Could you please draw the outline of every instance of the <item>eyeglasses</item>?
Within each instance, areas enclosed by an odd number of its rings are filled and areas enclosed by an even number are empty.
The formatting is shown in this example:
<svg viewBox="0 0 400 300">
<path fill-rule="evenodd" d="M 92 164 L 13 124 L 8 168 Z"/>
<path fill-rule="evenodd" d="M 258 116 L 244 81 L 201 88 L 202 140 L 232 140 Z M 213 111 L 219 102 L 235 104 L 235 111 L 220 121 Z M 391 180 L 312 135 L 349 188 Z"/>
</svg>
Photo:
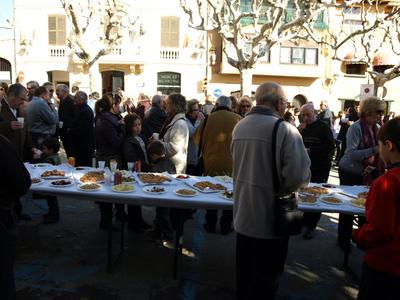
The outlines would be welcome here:
<svg viewBox="0 0 400 300">
<path fill-rule="evenodd" d="M 241 105 L 242 108 L 250 108 L 250 105 Z"/>
<path fill-rule="evenodd" d="M 50 89 L 49 92 L 52 93 L 54 92 L 54 89 Z"/>
<path fill-rule="evenodd" d="M 0 91 L 5 91 L 4 88 L 0 88 Z"/>
<path fill-rule="evenodd" d="M 375 112 L 378 114 L 382 114 L 380 115 L 384 114 L 384 111 L 382 110 L 377 110 Z"/>
</svg>

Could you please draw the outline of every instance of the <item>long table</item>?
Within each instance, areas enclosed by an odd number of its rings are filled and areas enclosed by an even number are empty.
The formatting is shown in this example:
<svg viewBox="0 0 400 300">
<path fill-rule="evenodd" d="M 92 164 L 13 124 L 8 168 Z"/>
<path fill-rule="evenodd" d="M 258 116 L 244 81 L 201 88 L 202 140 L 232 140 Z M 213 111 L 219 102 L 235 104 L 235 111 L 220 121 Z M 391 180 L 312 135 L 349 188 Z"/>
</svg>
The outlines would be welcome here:
<svg viewBox="0 0 400 300">
<path fill-rule="evenodd" d="M 58 196 L 64 196 L 81 200 L 112 203 L 119 204 L 169 207 L 174 208 L 178 208 L 178 216 L 179 222 L 175 237 L 174 270 L 174 275 L 176 278 L 177 270 L 178 258 L 182 250 L 182 241 L 184 222 L 183 214 L 185 209 L 220 209 L 229 210 L 233 209 L 233 201 L 227 200 L 222 198 L 216 193 L 199 193 L 193 197 L 186 197 L 180 196 L 174 193 L 175 190 L 181 188 L 188 188 L 184 181 L 171 178 L 171 183 L 164 186 L 166 193 L 154 195 L 143 191 L 143 187 L 138 182 L 134 183 L 135 191 L 130 193 L 118 193 L 113 191 L 111 182 L 102 185 L 101 189 L 97 191 L 84 191 L 77 189 L 77 184 L 67 187 L 55 187 L 49 185 L 50 180 L 46 180 L 39 184 L 31 186 L 30 192 L 46 194 Z M 362 186 L 338 186 L 331 190 L 339 198 L 343 200 L 343 204 L 339 205 L 326 204 L 326 203 L 319 201 L 315 205 L 299 204 L 299 208 L 304 211 L 321 212 L 329 212 L 342 213 L 356 215 L 364 215 L 364 209 L 350 205 L 351 198 L 338 193 L 343 193 L 355 197 L 361 192 L 367 189 Z M 108 269 L 111 273 L 112 267 L 112 231 L 110 226 L 108 237 L 108 256 L 107 263 Z M 29 164 L 25 164 L 32 177 L 38 177 L 47 168 L 36 168 Z M 124 225 L 122 221 L 121 228 L 121 243 L 119 257 L 123 250 L 124 236 Z M 73 169 L 64 164 L 62 167 L 58 167 L 72 174 Z M 229 189 L 233 189 L 233 183 L 221 183 Z M 213 180 L 213 178 L 207 177 L 196 177 L 200 180 Z M 344 264 L 347 264 L 348 253 L 345 253 Z"/>
</svg>

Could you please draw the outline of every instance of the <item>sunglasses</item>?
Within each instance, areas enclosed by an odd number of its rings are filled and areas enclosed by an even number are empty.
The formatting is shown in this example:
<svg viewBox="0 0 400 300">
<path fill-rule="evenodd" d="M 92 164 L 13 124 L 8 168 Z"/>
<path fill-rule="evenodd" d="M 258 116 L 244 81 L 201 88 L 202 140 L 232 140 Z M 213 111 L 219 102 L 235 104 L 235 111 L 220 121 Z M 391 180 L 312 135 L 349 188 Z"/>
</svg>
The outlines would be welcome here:
<svg viewBox="0 0 400 300">
<path fill-rule="evenodd" d="M 0 88 L 0 91 L 5 91 L 4 88 Z"/>
<path fill-rule="evenodd" d="M 242 108 L 250 108 L 250 105 L 241 105 Z"/>
<path fill-rule="evenodd" d="M 375 111 L 377 114 L 382 114 L 380 115 L 384 114 L 384 111 L 383 110 L 379 110 Z"/>
<path fill-rule="evenodd" d="M 52 93 L 54 92 L 54 89 L 50 89 L 49 92 Z"/>
</svg>

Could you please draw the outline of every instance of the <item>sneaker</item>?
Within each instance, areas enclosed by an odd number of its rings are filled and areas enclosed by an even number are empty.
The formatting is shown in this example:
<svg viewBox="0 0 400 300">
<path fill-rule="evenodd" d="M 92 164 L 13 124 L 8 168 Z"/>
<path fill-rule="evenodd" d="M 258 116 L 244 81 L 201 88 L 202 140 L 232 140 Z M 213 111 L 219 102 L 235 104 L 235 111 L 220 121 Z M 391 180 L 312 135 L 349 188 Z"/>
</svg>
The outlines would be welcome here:
<svg viewBox="0 0 400 300">
<path fill-rule="evenodd" d="M 204 223 L 203 226 L 204 230 L 209 233 L 216 233 L 216 225 L 211 225 L 207 223 Z"/>
<path fill-rule="evenodd" d="M 303 239 L 308 240 L 313 239 L 315 231 L 314 229 L 309 228 L 308 227 L 303 235 Z"/>
<path fill-rule="evenodd" d="M 175 249 L 175 246 L 173 241 L 171 240 L 163 240 L 162 242 L 162 246 L 168 249 L 172 249 L 171 250 Z"/>
</svg>

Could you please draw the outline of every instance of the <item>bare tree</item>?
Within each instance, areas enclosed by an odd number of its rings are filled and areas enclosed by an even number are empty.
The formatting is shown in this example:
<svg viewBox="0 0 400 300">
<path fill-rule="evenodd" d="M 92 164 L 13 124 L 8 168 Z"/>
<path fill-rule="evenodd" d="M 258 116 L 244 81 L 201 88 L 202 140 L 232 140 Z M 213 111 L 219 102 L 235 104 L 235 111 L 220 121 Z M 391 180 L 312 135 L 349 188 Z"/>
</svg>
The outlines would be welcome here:
<svg viewBox="0 0 400 300">
<path fill-rule="evenodd" d="M 400 6 L 389 6 L 386 1 L 352 1 L 352 5 L 344 7 L 331 17 L 330 25 L 321 37 L 312 26 L 305 24 L 305 28 L 308 36 L 320 44 L 329 47 L 332 51 L 332 58 L 340 61 L 353 60 L 364 63 L 371 78 L 374 84 L 374 94 L 377 95 L 379 90 L 382 90 L 380 96 L 385 96 L 386 90 L 384 87 L 385 83 L 400 76 Z M 342 54 L 347 52 L 352 54 L 350 58 Z"/>
<path fill-rule="evenodd" d="M 119 0 L 88 0 L 84 1 L 70 0 L 60 0 L 63 7 L 70 22 L 72 30 L 68 38 L 68 46 L 72 49 L 74 54 L 82 61 L 85 67 L 85 71 L 89 73 L 89 80 L 90 90 L 93 91 L 93 77 L 92 66 L 103 56 L 108 55 L 117 44 L 123 39 L 124 29 L 132 31 L 137 22 L 138 18 L 129 15 L 129 9 L 125 7 Z"/>
<path fill-rule="evenodd" d="M 180 0 L 181 6 L 189 18 L 189 26 L 198 30 L 213 31 L 219 34 L 223 42 L 223 51 L 230 65 L 236 68 L 240 74 L 242 94 L 250 94 L 252 82 L 253 68 L 259 58 L 268 53 L 272 46 L 287 41 L 293 41 L 297 43 L 302 40 L 313 40 L 317 43 L 326 45 L 334 50 L 334 58 L 337 58 L 336 54 L 338 49 L 351 42 L 357 37 L 366 36 L 381 28 L 385 22 L 390 23 L 400 13 L 395 9 L 384 17 L 380 16 L 372 23 L 363 23 L 363 27 L 348 34 L 337 35 L 337 32 L 331 31 L 325 32 L 329 25 L 329 15 L 343 12 L 357 4 L 361 4 L 365 8 L 381 1 L 342 1 L 338 3 L 331 0 L 278 0 L 274 1 L 270 0 Z M 326 21 L 321 23 L 325 17 Z M 373 72 L 370 76 L 375 76 Z"/>
</svg>

